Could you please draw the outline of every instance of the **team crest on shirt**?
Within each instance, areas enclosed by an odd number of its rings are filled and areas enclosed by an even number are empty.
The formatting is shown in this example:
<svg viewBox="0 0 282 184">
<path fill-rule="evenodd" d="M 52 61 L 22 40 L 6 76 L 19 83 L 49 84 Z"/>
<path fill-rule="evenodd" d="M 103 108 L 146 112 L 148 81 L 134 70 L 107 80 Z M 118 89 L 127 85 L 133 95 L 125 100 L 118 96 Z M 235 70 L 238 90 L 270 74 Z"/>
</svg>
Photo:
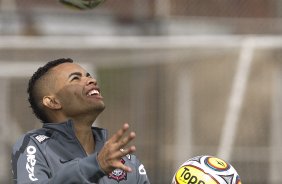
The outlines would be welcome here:
<svg viewBox="0 0 282 184">
<path fill-rule="evenodd" d="M 117 181 L 118 182 L 119 182 L 123 180 L 127 180 L 127 173 L 121 169 L 116 169 L 110 173 L 108 177 L 110 178 L 108 179 L 113 179 Z M 125 161 L 125 160 L 121 159 L 121 161 L 124 165 Z"/>
</svg>

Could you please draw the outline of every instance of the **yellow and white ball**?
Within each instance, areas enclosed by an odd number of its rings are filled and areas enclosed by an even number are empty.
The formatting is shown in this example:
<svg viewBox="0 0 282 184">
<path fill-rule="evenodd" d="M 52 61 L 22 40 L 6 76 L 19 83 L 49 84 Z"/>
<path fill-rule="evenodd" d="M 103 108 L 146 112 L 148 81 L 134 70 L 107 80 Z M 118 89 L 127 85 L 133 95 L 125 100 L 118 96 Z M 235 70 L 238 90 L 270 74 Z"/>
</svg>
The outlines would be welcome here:
<svg viewBox="0 0 282 184">
<path fill-rule="evenodd" d="M 237 172 L 233 166 L 221 159 L 216 157 L 205 155 L 203 156 L 197 156 L 188 160 L 181 165 L 176 172 L 172 180 L 172 184 L 242 184 L 239 176 Z"/>
</svg>

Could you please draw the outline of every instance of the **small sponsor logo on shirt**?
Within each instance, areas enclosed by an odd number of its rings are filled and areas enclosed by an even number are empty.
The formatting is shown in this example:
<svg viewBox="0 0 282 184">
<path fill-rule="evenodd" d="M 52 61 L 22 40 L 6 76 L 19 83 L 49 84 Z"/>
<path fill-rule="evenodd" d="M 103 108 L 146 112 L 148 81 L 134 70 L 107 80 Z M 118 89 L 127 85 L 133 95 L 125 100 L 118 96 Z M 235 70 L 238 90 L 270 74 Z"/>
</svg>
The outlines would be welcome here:
<svg viewBox="0 0 282 184">
<path fill-rule="evenodd" d="M 142 175 L 146 175 L 146 171 L 144 166 L 145 165 L 141 164 L 138 169 L 139 170 L 139 174 Z"/>
<path fill-rule="evenodd" d="M 117 181 L 118 182 L 122 181 L 123 180 L 127 180 L 127 173 L 124 171 L 120 169 L 116 169 L 110 173 L 108 177 L 110 178 L 108 179 L 113 179 Z M 121 162 L 124 164 L 126 162 L 122 159 L 121 158 Z"/>
<path fill-rule="evenodd" d="M 132 155 L 128 154 L 125 156 L 130 160 L 131 160 L 131 156 Z"/>
<path fill-rule="evenodd" d="M 45 135 L 36 135 L 35 138 L 39 143 L 43 143 L 45 141 L 50 138 L 51 137 L 49 137 Z"/>
<path fill-rule="evenodd" d="M 125 156 L 130 160 L 131 160 L 131 156 L 132 155 L 128 154 Z M 120 151 L 122 152 L 126 151 L 125 150 L 121 148 Z"/>
</svg>

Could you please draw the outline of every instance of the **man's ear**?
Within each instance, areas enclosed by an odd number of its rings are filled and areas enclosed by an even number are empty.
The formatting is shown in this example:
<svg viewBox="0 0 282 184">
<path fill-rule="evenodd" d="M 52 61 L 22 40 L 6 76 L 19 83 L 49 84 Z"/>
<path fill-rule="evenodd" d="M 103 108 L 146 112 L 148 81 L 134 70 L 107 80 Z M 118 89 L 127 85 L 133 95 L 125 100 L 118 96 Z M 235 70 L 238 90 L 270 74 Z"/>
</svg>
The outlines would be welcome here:
<svg viewBox="0 0 282 184">
<path fill-rule="evenodd" d="M 47 107 L 48 108 L 55 110 L 61 109 L 61 105 L 58 99 L 53 96 L 44 96 L 43 99 L 43 105 Z"/>
</svg>

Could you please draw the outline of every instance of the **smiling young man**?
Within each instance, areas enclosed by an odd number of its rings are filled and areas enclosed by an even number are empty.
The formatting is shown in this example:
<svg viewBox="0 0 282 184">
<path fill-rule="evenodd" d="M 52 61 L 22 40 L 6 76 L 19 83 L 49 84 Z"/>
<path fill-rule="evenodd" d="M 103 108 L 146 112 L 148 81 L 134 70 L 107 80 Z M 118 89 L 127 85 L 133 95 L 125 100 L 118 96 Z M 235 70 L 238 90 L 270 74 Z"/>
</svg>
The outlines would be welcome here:
<svg viewBox="0 0 282 184">
<path fill-rule="evenodd" d="M 103 111 L 105 107 L 101 93 L 96 80 L 84 69 L 80 65 L 76 64 L 70 59 L 59 59 L 49 62 L 34 73 L 29 82 L 28 91 L 30 105 L 34 113 L 43 123 L 43 128 L 30 131 L 21 137 L 13 147 L 12 159 L 13 179 L 15 183 L 20 184 L 31 183 L 46 184 L 91 183 L 106 184 L 110 183 L 129 184 L 149 184 L 145 169 L 136 157 L 132 154 L 136 148 L 128 145 L 135 137 L 135 132 L 128 132 L 129 124 L 124 124 L 122 128 L 115 133 L 112 137 L 107 140 L 106 130 L 96 127 L 91 126 L 99 114 Z"/>
</svg>

